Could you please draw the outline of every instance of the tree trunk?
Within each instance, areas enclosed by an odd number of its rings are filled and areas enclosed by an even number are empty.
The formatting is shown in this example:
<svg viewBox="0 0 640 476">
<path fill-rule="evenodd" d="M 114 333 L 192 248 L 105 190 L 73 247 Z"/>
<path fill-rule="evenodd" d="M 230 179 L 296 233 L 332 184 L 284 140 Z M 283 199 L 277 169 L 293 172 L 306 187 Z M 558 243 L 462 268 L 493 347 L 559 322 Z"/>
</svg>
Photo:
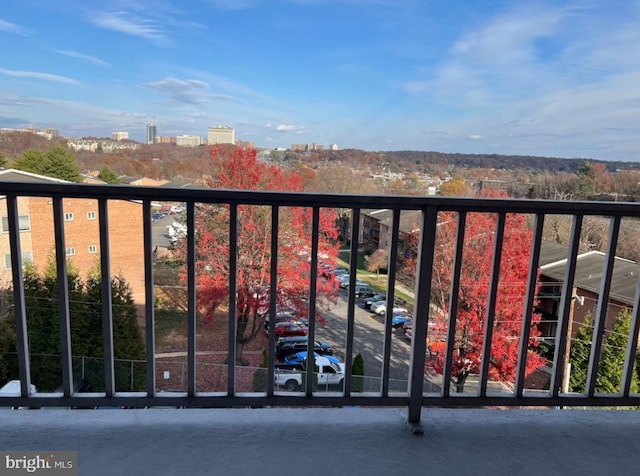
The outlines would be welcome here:
<svg viewBox="0 0 640 476">
<path fill-rule="evenodd" d="M 235 346 L 236 354 L 236 365 L 243 366 L 248 366 L 248 361 L 243 360 L 243 352 L 245 343 L 240 340 L 241 339 L 236 338 Z"/>
<path fill-rule="evenodd" d="M 462 393 L 464 392 L 464 388 L 467 376 L 465 375 L 461 375 L 463 376 L 459 376 L 456 378 L 454 383 L 456 387 L 456 393 Z"/>
</svg>

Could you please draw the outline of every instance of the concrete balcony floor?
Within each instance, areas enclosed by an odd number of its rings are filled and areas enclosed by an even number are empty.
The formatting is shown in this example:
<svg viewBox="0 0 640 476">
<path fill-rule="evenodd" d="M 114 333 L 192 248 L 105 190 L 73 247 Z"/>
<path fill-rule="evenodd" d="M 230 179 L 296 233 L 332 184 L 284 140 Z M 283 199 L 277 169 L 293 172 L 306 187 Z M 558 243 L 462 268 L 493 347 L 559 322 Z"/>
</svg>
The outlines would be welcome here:
<svg viewBox="0 0 640 476">
<path fill-rule="evenodd" d="M 424 409 L 422 415 L 423 436 L 412 435 L 406 423 L 406 410 L 399 408 L 351 408 L 253 409 L 28 410 L 0 410 L 0 450 L 73 450 L 78 452 L 78 466 L 80 475 L 323 475 L 539 475 L 604 474 L 617 475 L 638 474 L 640 466 L 640 412 L 617 410 Z"/>
</svg>

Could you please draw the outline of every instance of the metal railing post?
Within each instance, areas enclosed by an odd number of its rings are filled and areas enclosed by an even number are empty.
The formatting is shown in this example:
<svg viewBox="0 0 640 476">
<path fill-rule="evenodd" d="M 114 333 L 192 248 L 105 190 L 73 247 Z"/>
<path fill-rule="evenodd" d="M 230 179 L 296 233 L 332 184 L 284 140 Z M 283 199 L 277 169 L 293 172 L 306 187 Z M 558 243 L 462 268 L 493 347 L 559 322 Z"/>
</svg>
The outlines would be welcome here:
<svg viewBox="0 0 640 476">
<path fill-rule="evenodd" d="M 431 293 L 437 218 L 437 209 L 434 205 L 423 210 L 420 231 L 418 263 L 416 274 L 414 314 L 414 331 L 411 350 L 411 359 L 409 375 L 409 392 L 408 423 L 414 433 L 423 433 L 420 425 L 425 369 L 425 363 L 427 328 L 429 317 Z"/>
</svg>

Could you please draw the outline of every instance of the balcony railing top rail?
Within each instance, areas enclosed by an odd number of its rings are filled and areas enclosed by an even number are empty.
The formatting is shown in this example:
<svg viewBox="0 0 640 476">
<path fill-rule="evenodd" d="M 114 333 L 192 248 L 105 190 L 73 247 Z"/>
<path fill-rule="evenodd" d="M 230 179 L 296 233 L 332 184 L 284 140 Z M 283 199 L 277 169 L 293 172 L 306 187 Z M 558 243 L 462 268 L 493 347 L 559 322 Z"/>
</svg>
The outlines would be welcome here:
<svg viewBox="0 0 640 476">
<path fill-rule="evenodd" d="M 71 198 L 140 200 L 207 203 L 232 203 L 252 205 L 292 206 L 334 208 L 387 209 L 396 210 L 422 210 L 430 205 L 441 211 L 482 212 L 545 213 L 638 217 L 640 213 L 640 204 L 629 202 L 575 201 L 538 200 L 497 198 L 473 198 L 430 196 L 332 194 L 321 193 L 257 191 L 197 188 L 146 187 L 142 186 L 77 184 L 69 183 L 37 183 L 1 182 L 0 193 L 23 195 L 28 190 L 28 196 L 52 196 L 52 189 L 61 195 Z"/>
</svg>

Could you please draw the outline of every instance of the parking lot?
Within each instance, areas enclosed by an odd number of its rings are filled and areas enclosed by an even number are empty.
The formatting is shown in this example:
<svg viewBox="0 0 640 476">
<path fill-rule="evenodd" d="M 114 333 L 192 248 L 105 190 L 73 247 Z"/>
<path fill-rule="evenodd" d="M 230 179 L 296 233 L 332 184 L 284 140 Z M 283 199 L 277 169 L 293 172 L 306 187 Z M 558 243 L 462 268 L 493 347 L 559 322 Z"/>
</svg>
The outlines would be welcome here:
<svg viewBox="0 0 640 476">
<path fill-rule="evenodd" d="M 368 390 L 377 391 L 380 387 L 380 381 L 384 349 L 384 316 L 375 315 L 361 307 L 361 299 L 357 299 L 355 309 L 355 326 L 353 355 L 362 354 L 365 364 L 365 375 L 367 376 Z M 327 316 L 324 327 L 316 326 L 316 340 L 324 340 L 332 344 L 336 356 L 343 360 L 347 333 L 348 294 L 346 290 L 341 290 L 338 303 Z M 410 343 L 401 329 L 393 329 L 392 333 L 390 355 L 390 391 L 407 391 L 410 349 Z"/>
</svg>

